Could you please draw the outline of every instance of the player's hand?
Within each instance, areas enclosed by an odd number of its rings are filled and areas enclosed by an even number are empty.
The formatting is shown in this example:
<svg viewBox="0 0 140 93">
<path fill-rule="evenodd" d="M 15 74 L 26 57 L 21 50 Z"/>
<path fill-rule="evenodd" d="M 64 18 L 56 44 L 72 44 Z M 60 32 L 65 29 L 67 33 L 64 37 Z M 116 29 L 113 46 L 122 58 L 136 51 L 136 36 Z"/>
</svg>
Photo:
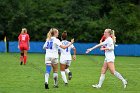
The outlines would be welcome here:
<svg viewBox="0 0 140 93">
<path fill-rule="evenodd" d="M 19 45 L 18 44 L 18 49 L 20 49 Z"/>
<path fill-rule="evenodd" d="M 90 52 L 91 50 L 92 49 L 87 49 L 86 54 Z"/>
<path fill-rule="evenodd" d="M 105 49 L 103 48 L 102 46 L 100 49 L 101 51 Z"/>
<path fill-rule="evenodd" d="M 76 55 L 73 55 L 73 60 L 76 60 Z"/>
<path fill-rule="evenodd" d="M 71 39 L 71 43 L 74 43 L 74 39 L 75 38 Z"/>
</svg>

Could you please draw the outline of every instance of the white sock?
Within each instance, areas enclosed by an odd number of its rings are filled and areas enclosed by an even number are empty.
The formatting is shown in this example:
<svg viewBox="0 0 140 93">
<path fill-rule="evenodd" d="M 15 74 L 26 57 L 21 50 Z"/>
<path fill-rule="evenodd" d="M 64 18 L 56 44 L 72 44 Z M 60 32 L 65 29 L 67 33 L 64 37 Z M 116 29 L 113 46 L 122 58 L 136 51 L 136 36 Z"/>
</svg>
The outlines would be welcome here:
<svg viewBox="0 0 140 93">
<path fill-rule="evenodd" d="M 114 74 L 117 78 L 123 81 L 125 81 L 125 80 L 119 72 L 115 71 Z"/>
<path fill-rule="evenodd" d="M 56 82 L 55 79 L 54 80 L 54 85 L 58 85 L 58 73 L 53 73 L 53 78 L 57 78 L 56 79 Z"/>
<path fill-rule="evenodd" d="M 68 83 L 66 76 L 65 71 L 61 71 L 62 78 L 65 83 Z"/>
<path fill-rule="evenodd" d="M 48 83 L 49 75 L 47 72 L 45 75 L 45 83 L 49 84 Z"/>
<path fill-rule="evenodd" d="M 65 72 L 68 74 L 70 71 L 68 68 L 64 70 L 66 71 Z"/>
<path fill-rule="evenodd" d="M 99 84 L 97 85 L 102 86 L 103 82 L 105 78 L 105 74 L 101 74 L 99 81 Z"/>
</svg>

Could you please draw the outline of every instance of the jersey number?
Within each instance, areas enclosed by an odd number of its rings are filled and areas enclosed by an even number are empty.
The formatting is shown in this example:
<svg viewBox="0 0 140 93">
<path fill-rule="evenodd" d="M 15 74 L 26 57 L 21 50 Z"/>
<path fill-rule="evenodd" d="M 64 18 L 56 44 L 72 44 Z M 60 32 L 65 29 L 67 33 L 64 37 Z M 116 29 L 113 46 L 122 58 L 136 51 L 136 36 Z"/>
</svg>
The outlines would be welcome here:
<svg viewBox="0 0 140 93">
<path fill-rule="evenodd" d="M 22 36 L 22 40 L 25 40 L 25 36 Z"/>
<path fill-rule="evenodd" d="M 53 43 L 54 42 L 47 42 L 47 49 L 52 49 Z"/>
<path fill-rule="evenodd" d="M 66 52 L 68 52 L 68 48 L 66 48 Z"/>
</svg>

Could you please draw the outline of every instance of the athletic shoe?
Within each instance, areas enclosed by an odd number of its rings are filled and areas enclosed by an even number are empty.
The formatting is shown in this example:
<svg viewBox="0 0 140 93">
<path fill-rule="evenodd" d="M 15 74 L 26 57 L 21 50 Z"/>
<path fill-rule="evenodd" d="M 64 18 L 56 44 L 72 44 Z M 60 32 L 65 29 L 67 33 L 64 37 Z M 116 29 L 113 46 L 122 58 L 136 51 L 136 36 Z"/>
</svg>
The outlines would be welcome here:
<svg viewBox="0 0 140 93">
<path fill-rule="evenodd" d="M 22 65 L 24 63 L 22 62 L 19 64 Z"/>
<path fill-rule="evenodd" d="M 102 87 L 97 84 L 96 84 L 91 86 L 94 88 L 100 88 Z"/>
<path fill-rule="evenodd" d="M 55 83 L 54 88 L 58 88 L 58 84 L 57 77 L 54 78 Z"/>
<path fill-rule="evenodd" d="M 65 86 L 68 86 L 68 83 L 65 83 Z"/>
<path fill-rule="evenodd" d="M 68 79 L 71 80 L 72 78 L 72 72 L 69 72 L 68 75 Z"/>
<path fill-rule="evenodd" d="M 58 85 L 54 85 L 54 88 L 58 88 Z"/>
<path fill-rule="evenodd" d="M 123 82 L 122 80 L 124 88 L 126 88 L 128 83 L 127 84 L 127 80 L 123 80 Z"/>
<path fill-rule="evenodd" d="M 47 83 L 45 83 L 45 89 L 49 89 L 49 87 Z"/>
</svg>

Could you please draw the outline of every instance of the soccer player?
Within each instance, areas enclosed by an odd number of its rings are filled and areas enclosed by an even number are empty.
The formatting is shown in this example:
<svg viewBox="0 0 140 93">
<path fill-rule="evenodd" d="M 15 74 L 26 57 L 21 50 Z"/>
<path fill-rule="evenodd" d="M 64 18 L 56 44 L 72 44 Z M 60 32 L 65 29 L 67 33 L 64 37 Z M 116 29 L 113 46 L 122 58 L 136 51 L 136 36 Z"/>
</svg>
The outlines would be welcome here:
<svg viewBox="0 0 140 93">
<path fill-rule="evenodd" d="M 68 74 L 68 79 L 71 80 L 72 76 L 72 72 L 70 72 L 69 67 L 71 63 L 72 58 L 71 55 L 71 50 L 72 48 L 74 52 L 73 59 L 74 60 L 76 60 L 76 49 L 72 43 L 72 45 L 65 49 L 61 48 L 60 49 L 60 55 L 61 53 L 60 58 L 60 65 L 61 75 L 63 80 L 66 86 L 68 83 L 65 72 Z M 70 42 L 66 40 L 67 38 L 67 33 L 65 30 L 62 34 L 61 38 L 62 40 L 62 45 L 66 45 L 65 46 L 69 44 Z"/>
<path fill-rule="evenodd" d="M 22 65 L 24 63 L 25 66 L 27 59 L 27 52 L 30 48 L 30 38 L 28 34 L 27 33 L 27 29 L 26 28 L 22 28 L 21 34 L 18 36 L 18 48 L 19 48 L 21 52 L 20 61 L 21 61 L 20 65 Z"/>
<path fill-rule="evenodd" d="M 94 46 L 94 47 L 87 49 L 86 53 L 88 53 L 96 48 L 101 46 L 105 46 L 105 48 L 101 48 L 101 50 L 105 50 L 105 58 L 103 66 L 101 71 L 101 75 L 99 81 L 99 83 L 95 85 L 91 85 L 95 88 L 101 88 L 102 85 L 105 78 L 106 71 L 109 69 L 111 73 L 112 74 L 122 81 L 124 88 L 126 88 L 127 82 L 120 73 L 115 70 L 114 60 L 115 60 L 114 50 L 114 46 L 113 39 L 109 36 L 112 34 L 112 30 L 110 29 L 105 29 L 104 34 L 105 38 L 106 37 L 105 41 L 99 44 Z"/>
<path fill-rule="evenodd" d="M 54 84 L 54 88 L 58 88 L 58 72 L 57 74 L 58 70 L 58 47 L 60 47 L 64 49 L 65 49 L 72 45 L 74 41 L 74 39 L 72 39 L 70 43 L 67 45 L 66 46 L 62 45 L 62 44 L 58 38 L 57 38 L 59 34 L 59 31 L 55 28 L 51 28 L 47 35 L 47 38 L 45 43 L 43 47 L 43 49 L 47 50 L 46 51 L 45 60 L 46 67 L 45 80 L 45 89 L 49 89 L 48 82 L 49 76 L 51 71 L 51 67 L 53 68 L 53 72 Z"/>
</svg>

